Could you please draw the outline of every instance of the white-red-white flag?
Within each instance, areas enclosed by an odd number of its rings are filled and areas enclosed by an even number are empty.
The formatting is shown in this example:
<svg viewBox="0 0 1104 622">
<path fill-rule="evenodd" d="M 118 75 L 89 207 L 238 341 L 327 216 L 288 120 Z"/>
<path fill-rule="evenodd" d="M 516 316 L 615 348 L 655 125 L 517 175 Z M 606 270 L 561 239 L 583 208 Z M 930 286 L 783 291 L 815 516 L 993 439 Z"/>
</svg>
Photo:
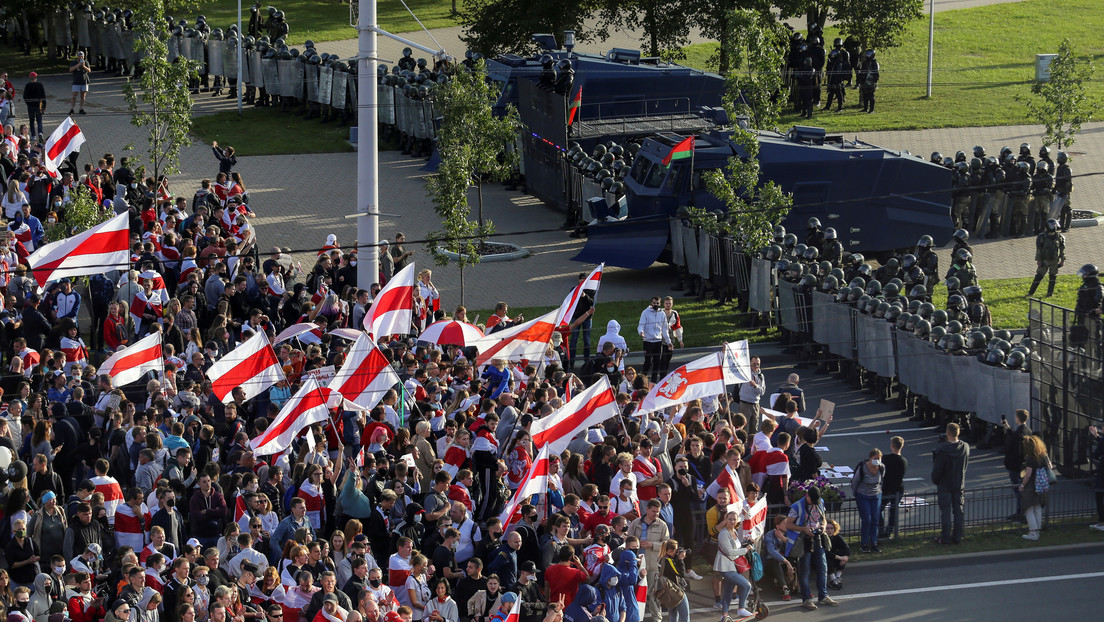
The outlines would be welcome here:
<svg viewBox="0 0 1104 622">
<path fill-rule="evenodd" d="M 292 325 L 286 328 L 277 335 L 273 341 L 274 344 L 278 344 L 296 337 L 300 337 L 300 341 L 304 341 L 303 336 L 309 333 L 311 337 L 306 339 L 314 343 L 321 343 L 321 328 L 316 324 L 312 322 L 305 322 Z"/>
<path fill-rule="evenodd" d="M 140 286 L 144 286 L 147 282 L 151 283 L 153 295 L 156 295 L 161 302 L 162 305 L 167 304 L 170 298 L 163 276 L 155 270 L 146 270 L 140 273 L 137 281 Z"/>
<path fill-rule="evenodd" d="M 725 392 L 724 376 L 721 365 L 721 353 L 715 352 L 690 362 L 667 375 L 663 380 L 653 386 L 638 408 L 638 412 L 646 413 L 660 410 L 697 399 L 718 395 Z"/>
<path fill-rule="evenodd" d="M 571 323 L 579 301 L 581 300 L 585 292 L 591 292 L 593 296 L 596 296 L 601 280 L 604 263 L 598 265 L 587 277 L 574 288 L 565 298 L 558 311 L 555 319 L 555 323 L 557 327 Z"/>
<path fill-rule="evenodd" d="M 212 382 L 212 391 L 221 402 L 227 403 L 233 399 L 232 390 L 237 387 L 241 387 L 247 400 L 257 396 L 274 384 L 285 379 L 281 366 L 263 330 L 259 332 L 213 364 L 207 371 L 207 376 Z"/>
<path fill-rule="evenodd" d="M 444 464 L 442 470 L 449 473 L 454 480 L 461 466 L 468 460 L 468 452 L 466 448 L 457 444 L 453 444 L 448 447 L 443 460 Z"/>
<path fill-rule="evenodd" d="M 301 385 L 299 390 L 284 404 L 279 413 L 263 434 L 249 442 L 256 455 L 269 455 L 285 450 L 301 430 L 315 423 L 320 423 L 329 420 L 329 410 L 326 397 L 313 377 L 307 377 Z"/>
<path fill-rule="evenodd" d="M 504 527 L 520 520 L 519 509 L 535 494 L 543 494 L 547 492 L 547 488 L 549 472 L 549 445 L 544 445 L 539 451 L 533 463 L 499 517 Z"/>
<path fill-rule="evenodd" d="M 126 269 L 130 262 L 128 213 L 123 213 L 76 235 L 42 246 L 29 256 L 27 260 L 37 282 L 43 284 L 66 277 L 100 274 L 114 270 Z"/>
<path fill-rule="evenodd" d="M 362 333 L 351 348 L 342 367 L 328 384 L 328 388 L 338 393 L 345 399 L 365 409 L 373 409 L 388 391 L 401 381 L 391 365 L 372 339 Z"/>
<path fill-rule="evenodd" d="M 554 310 L 537 318 L 507 329 L 493 333 L 469 344 L 476 347 L 479 353 L 476 359 L 476 367 L 480 367 L 489 363 L 492 359 L 499 358 L 509 361 L 528 360 L 532 361 L 543 359 L 547 347 L 555 328 L 555 317 L 558 310 Z"/>
<path fill-rule="evenodd" d="M 520 609 L 522 602 L 522 600 L 519 596 L 514 602 L 509 613 L 503 622 L 520 622 Z"/>
<path fill-rule="evenodd" d="M 739 530 L 741 541 L 756 541 L 765 534 L 765 530 L 768 513 L 768 507 L 766 495 L 762 495 L 759 499 L 756 504 L 749 509 L 741 525 Z"/>
<path fill-rule="evenodd" d="M 548 446 L 553 454 L 560 454 L 578 433 L 590 427 L 604 422 L 609 418 L 618 416 L 619 412 L 614 393 L 607 377 L 603 375 L 600 380 L 578 394 L 558 410 L 532 423 L 530 433 L 534 447 Z"/>
<path fill-rule="evenodd" d="M 414 264 L 411 263 L 397 273 L 380 291 L 365 315 L 363 322 L 364 329 L 375 338 L 395 334 L 405 335 L 410 333 L 414 306 L 414 293 L 415 281 Z"/>
<path fill-rule="evenodd" d="M 57 127 L 47 140 L 44 147 L 45 151 L 43 158 L 43 164 L 47 171 L 52 177 L 57 178 L 60 164 L 72 153 L 79 150 L 85 141 L 85 137 L 79 127 L 72 121 L 71 116 L 67 118 Z"/>
<path fill-rule="evenodd" d="M 647 575 L 642 573 L 640 577 L 640 580 L 635 590 L 636 600 L 636 604 L 638 611 L 638 619 L 642 620 L 646 619 L 646 603 L 649 586 L 648 585 Z"/>
<path fill-rule="evenodd" d="M 723 366 L 725 385 L 733 385 L 748 382 L 752 377 L 748 342 L 746 339 L 737 342 L 724 344 Z"/>
<path fill-rule="evenodd" d="M 104 501 L 103 505 L 110 525 L 114 525 L 116 511 L 119 505 L 123 503 L 124 499 L 121 487 L 117 480 L 109 476 L 97 476 L 90 479 L 95 487 L 95 492 L 103 493 Z"/>
<path fill-rule="evenodd" d="M 244 532 L 246 532 L 250 529 L 249 524 L 251 517 L 248 513 L 244 495 L 240 493 L 236 495 L 234 510 L 234 522 L 238 524 L 240 529 Z"/>
<path fill-rule="evenodd" d="M 152 333 L 130 346 L 116 352 L 107 358 L 97 371 L 98 375 L 105 375 L 109 377 L 113 388 L 121 387 L 136 381 L 149 372 L 159 372 L 163 370 L 163 356 L 161 338 L 161 333 L 157 331 Z"/>
<path fill-rule="evenodd" d="M 743 484 L 740 482 L 738 474 L 733 471 L 730 466 L 726 465 L 724 469 L 719 473 L 717 478 L 707 487 L 706 492 L 711 498 L 716 498 L 717 494 L 723 489 L 729 490 L 729 497 L 733 502 L 744 499 Z"/>
</svg>

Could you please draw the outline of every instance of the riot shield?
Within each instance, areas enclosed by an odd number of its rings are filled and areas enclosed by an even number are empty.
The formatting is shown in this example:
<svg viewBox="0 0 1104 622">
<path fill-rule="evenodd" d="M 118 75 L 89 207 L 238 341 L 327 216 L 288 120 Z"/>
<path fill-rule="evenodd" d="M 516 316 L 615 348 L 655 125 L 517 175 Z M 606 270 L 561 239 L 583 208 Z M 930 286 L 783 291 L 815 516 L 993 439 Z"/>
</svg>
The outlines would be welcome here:
<svg viewBox="0 0 1104 622">
<path fill-rule="evenodd" d="M 63 47 L 67 47 L 72 44 L 72 35 L 70 23 L 70 13 L 66 10 L 55 12 L 53 22 L 54 44 Z"/>
<path fill-rule="evenodd" d="M 139 56 L 135 47 L 136 35 L 133 30 L 124 30 L 122 34 L 122 41 L 126 60 L 129 66 L 133 67 L 139 63 Z"/>
<path fill-rule="evenodd" d="M 232 42 L 223 42 L 223 52 L 222 56 L 223 70 L 223 75 L 229 79 L 237 80 L 238 70 L 238 45 L 236 41 Z M 242 66 L 242 79 L 245 80 L 246 67 Z M 244 58 L 244 48 L 242 51 Z"/>
<path fill-rule="evenodd" d="M 319 103 L 325 105 L 330 105 L 330 99 L 332 90 L 333 76 L 333 72 L 332 68 L 321 66 L 319 73 L 319 85 L 318 89 Z"/>
<path fill-rule="evenodd" d="M 90 33 L 89 14 L 82 10 L 77 12 L 75 16 L 75 22 L 77 38 L 77 45 L 80 47 L 89 47 L 93 44 Z"/>
<path fill-rule="evenodd" d="M 748 305 L 751 310 L 762 312 L 771 312 L 771 288 L 772 262 L 764 259 L 754 258 L 752 262 L 749 281 Z"/>
<path fill-rule="evenodd" d="M 292 80 L 290 96 L 298 99 L 302 99 L 304 93 L 305 81 L 305 63 L 293 60 L 291 68 L 291 78 Z"/>
<path fill-rule="evenodd" d="M 350 112 L 355 115 L 357 113 L 358 95 L 358 77 L 350 74 L 347 80 L 347 90 L 348 94 L 347 101 L 347 107 Z"/>
<path fill-rule="evenodd" d="M 126 58 L 124 51 L 122 39 L 122 28 L 120 23 L 117 22 L 110 26 L 112 55 L 111 57 L 117 60 L 125 60 Z"/>
<path fill-rule="evenodd" d="M 201 75 L 208 73 L 208 68 L 206 56 L 206 47 L 204 39 L 196 37 L 191 48 L 192 60 L 198 64 L 198 73 Z"/>
<path fill-rule="evenodd" d="M 316 65 L 308 65 L 304 68 L 306 87 L 306 97 L 309 102 L 318 102 L 318 92 L 319 67 Z"/>
<path fill-rule="evenodd" d="M 224 41 L 209 40 L 206 42 L 208 63 L 208 74 L 214 77 L 220 77 L 225 75 L 223 63 L 225 45 Z"/>
<path fill-rule="evenodd" d="M 96 23 L 97 40 L 99 49 L 99 54 L 106 60 L 111 58 L 111 47 L 109 34 L 107 25 L 102 23 Z"/>
<path fill-rule="evenodd" d="M 1051 203 L 1049 210 L 1048 218 L 1054 219 L 1058 219 L 1062 209 L 1066 202 L 1066 198 L 1059 195 L 1055 195 Z"/>
<path fill-rule="evenodd" d="M 254 49 L 247 52 L 249 71 L 248 86 L 263 87 L 265 81 L 260 52 Z"/>
<path fill-rule="evenodd" d="M 277 60 L 273 58 L 260 58 L 263 80 L 263 86 L 268 93 L 272 95 L 279 95 L 280 91 L 279 80 L 279 75 L 277 65 Z"/>
<path fill-rule="evenodd" d="M 191 49 L 196 39 L 180 36 L 182 37 L 172 37 L 178 40 L 178 44 L 179 54 L 183 59 L 192 60 L 192 54 Z"/>
<path fill-rule="evenodd" d="M 972 235 L 975 237 L 982 237 L 988 228 L 989 220 L 995 201 L 995 196 L 991 193 L 986 193 L 981 197 L 978 209 L 978 218 L 972 223 L 973 227 Z"/>
<path fill-rule="evenodd" d="M 349 76 L 347 72 L 338 70 L 334 72 L 332 79 L 331 102 L 332 107 L 339 110 L 344 110 L 347 96 L 347 85 Z"/>
<path fill-rule="evenodd" d="M 167 45 L 167 59 L 170 63 L 174 61 L 180 56 L 180 41 L 181 37 L 177 36 L 170 36 Z"/>
</svg>

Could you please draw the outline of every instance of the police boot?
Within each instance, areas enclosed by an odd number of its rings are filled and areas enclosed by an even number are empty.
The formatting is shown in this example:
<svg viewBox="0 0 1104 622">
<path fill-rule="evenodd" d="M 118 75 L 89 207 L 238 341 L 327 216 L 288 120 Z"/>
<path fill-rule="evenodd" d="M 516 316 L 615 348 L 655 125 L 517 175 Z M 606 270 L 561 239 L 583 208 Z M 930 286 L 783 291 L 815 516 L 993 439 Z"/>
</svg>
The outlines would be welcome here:
<svg viewBox="0 0 1104 622">
<path fill-rule="evenodd" d="M 1037 274 L 1034 278 L 1026 297 L 1030 297 L 1034 295 L 1042 279 L 1042 274 Z"/>
<path fill-rule="evenodd" d="M 1056 274 L 1049 274 L 1048 289 L 1046 296 L 1050 297 L 1053 295 L 1056 283 Z"/>
</svg>

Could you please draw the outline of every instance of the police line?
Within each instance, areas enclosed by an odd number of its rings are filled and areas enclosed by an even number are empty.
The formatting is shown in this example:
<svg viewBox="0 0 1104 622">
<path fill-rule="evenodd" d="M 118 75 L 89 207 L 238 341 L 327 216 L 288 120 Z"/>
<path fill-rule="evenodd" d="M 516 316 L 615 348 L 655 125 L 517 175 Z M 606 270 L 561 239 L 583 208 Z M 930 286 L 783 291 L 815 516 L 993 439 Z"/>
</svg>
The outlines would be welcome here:
<svg viewBox="0 0 1104 622">
<path fill-rule="evenodd" d="M 972 412 L 985 421 L 995 425 L 1018 408 L 1030 408 L 1032 379 L 1028 372 L 987 365 L 974 356 L 947 354 L 934 343 L 897 329 L 885 319 L 864 315 L 849 304 L 836 302 L 835 295 L 815 291 L 807 293 L 801 291 L 799 284 L 783 281 L 777 284 L 777 299 L 781 327 L 807 335 L 835 355 L 855 360 L 866 369 L 884 378 L 898 377 L 899 382 L 936 405 L 951 411 Z M 764 260 L 756 259 L 756 263 L 769 264 Z"/>
</svg>

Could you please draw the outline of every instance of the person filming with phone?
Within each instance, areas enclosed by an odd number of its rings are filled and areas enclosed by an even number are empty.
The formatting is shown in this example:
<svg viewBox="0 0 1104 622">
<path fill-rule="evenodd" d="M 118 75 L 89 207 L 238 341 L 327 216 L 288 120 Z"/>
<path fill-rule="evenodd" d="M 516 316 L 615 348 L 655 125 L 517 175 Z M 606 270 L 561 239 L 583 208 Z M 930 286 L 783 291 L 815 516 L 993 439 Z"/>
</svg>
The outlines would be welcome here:
<svg viewBox="0 0 1104 622">
<path fill-rule="evenodd" d="M 91 69 L 85 58 L 84 52 L 78 52 L 77 57 L 73 64 L 69 68 L 69 72 L 73 74 L 72 92 L 70 109 L 68 114 L 74 114 L 74 108 L 79 94 L 80 105 L 79 108 L 79 114 L 86 114 L 85 107 L 89 86 L 89 77 Z"/>
</svg>

